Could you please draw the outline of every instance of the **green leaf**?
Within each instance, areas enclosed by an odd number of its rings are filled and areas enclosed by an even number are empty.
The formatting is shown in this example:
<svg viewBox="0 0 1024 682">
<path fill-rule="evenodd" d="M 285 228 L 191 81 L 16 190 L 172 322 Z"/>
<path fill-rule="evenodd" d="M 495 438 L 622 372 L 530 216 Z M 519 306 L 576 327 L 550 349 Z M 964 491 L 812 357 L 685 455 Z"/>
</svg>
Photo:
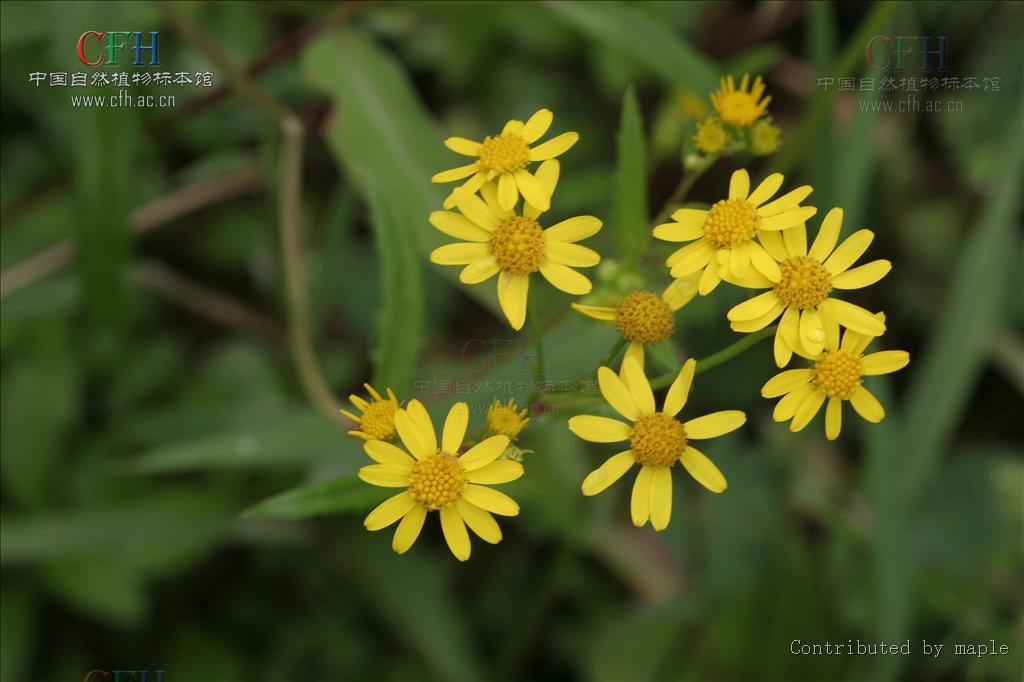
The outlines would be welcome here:
<svg viewBox="0 0 1024 682">
<path fill-rule="evenodd" d="M 632 5 L 619 2 L 586 3 L 559 1 L 550 1 L 542 4 L 553 14 L 594 40 L 605 44 L 648 68 L 669 83 L 685 87 L 697 93 L 709 93 L 716 87 L 718 68 L 662 22 Z"/>
<path fill-rule="evenodd" d="M 147 451 L 133 459 L 128 465 L 129 472 L 143 474 L 161 474 L 214 469 L 255 469 L 301 467 L 330 458 L 341 458 L 347 451 L 354 451 L 354 441 L 317 413 L 302 410 L 282 415 L 253 419 L 244 425 L 208 436 Z"/>
<path fill-rule="evenodd" d="M 622 256 L 631 263 L 636 263 L 649 239 L 647 208 L 646 148 L 642 119 L 634 91 L 631 87 L 624 94 L 620 127 L 617 138 L 618 157 L 613 198 L 613 211 L 616 241 Z"/>
<path fill-rule="evenodd" d="M 332 480 L 299 487 L 277 494 L 260 502 L 246 510 L 243 515 L 251 518 L 289 520 L 298 520 L 322 515 L 366 511 L 371 509 L 395 492 L 371 486 L 360 480 L 354 474 Z"/>
</svg>

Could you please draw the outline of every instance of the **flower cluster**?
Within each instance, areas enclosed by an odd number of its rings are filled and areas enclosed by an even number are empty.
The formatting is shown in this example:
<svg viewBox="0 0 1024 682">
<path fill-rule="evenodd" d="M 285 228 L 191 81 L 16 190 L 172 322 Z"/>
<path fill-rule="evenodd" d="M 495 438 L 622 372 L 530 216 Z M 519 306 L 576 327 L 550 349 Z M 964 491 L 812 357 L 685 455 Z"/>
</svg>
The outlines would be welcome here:
<svg viewBox="0 0 1024 682">
<path fill-rule="evenodd" d="M 571 302 L 574 310 L 616 328 L 621 337 L 608 362 L 624 347 L 619 370 L 600 365 L 596 379 L 602 398 L 623 420 L 598 415 L 570 417 L 567 428 L 583 440 L 599 443 L 628 442 L 628 448 L 609 458 L 582 481 L 581 492 L 588 497 L 603 491 L 639 463 L 629 506 L 634 525 L 666 529 L 672 512 L 672 469 L 677 461 L 700 485 L 717 494 L 727 489 L 727 479 L 713 461 L 692 443 L 731 433 L 746 422 L 744 411 L 726 410 L 681 420 L 700 363 L 692 359 L 654 383 L 669 386 L 659 408 L 645 368 L 645 347 L 672 340 L 678 314 L 695 296 L 708 296 L 723 284 L 747 289 L 752 295 L 726 313 L 734 332 L 761 333 L 774 323 L 774 362 L 785 369 L 796 355 L 808 362 L 804 368 L 786 369 L 762 386 L 764 398 L 780 398 L 772 414 L 796 432 L 806 427 L 826 402 L 825 431 L 829 440 L 839 436 L 844 400 L 867 421 L 881 421 L 885 411 L 863 384 L 863 377 L 897 371 L 909 362 L 906 351 L 863 352 L 871 341 L 885 332 L 885 316 L 845 300 L 845 292 L 873 285 L 892 269 L 885 259 L 856 265 L 874 236 L 864 228 L 840 241 L 843 213 L 839 207 L 828 211 L 808 248 L 807 223 L 819 210 L 805 203 L 814 190 L 808 185 L 785 189 L 784 175 L 772 172 L 754 187 L 746 169 L 733 172 L 726 194 L 705 209 L 683 207 L 670 214 L 671 220 L 653 227 L 654 238 L 681 245 L 665 260 L 672 283 L 662 289 L 638 288 L 615 299 Z M 579 296 L 590 293 L 592 284 L 578 269 L 597 266 L 601 255 L 578 243 L 598 233 L 603 223 L 593 216 L 576 216 L 547 227 L 541 224 L 559 183 L 559 156 L 574 146 L 579 134 L 568 131 L 538 144 L 553 122 L 553 113 L 543 108 L 525 121 L 513 120 L 480 143 L 456 136 L 444 141 L 450 150 L 475 159 L 472 163 L 434 175 L 433 182 L 463 181 L 428 218 L 437 230 L 459 241 L 436 248 L 429 257 L 436 264 L 461 266 L 460 282 L 475 286 L 497 275 L 497 299 L 511 327 L 518 331 L 526 322 L 530 275 L 537 273 L 560 291 Z M 425 407 L 415 399 L 403 406 L 389 388 L 384 398 L 367 384 L 370 399 L 350 396 L 359 414 L 345 412 L 359 427 L 349 432 L 365 441 L 365 453 L 376 462 L 360 469 L 359 477 L 373 485 L 403 489 L 370 513 L 364 525 L 374 531 L 398 522 L 392 543 L 396 552 L 405 552 L 417 538 L 428 511 L 439 511 L 443 533 L 454 556 L 463 561 L 471 554 L 467 527 L 486 542 L 497 543 L 502 534 L 492 514 L 512 516 L 520 510 L 511 498 L 486 486 L 514 481 L 524 473 L 522 451 L 515 442 L 530 419 L 513 401 L 492 403 L 480 438 L 464 443 L 470 414 L 466 403 L 455 403 L 444 422 L 440 443 Z M 767 114 L 768 98 L 762 79 L 744 76 L 738 88 L 730 75 L 711 97 L 711 115 L 696 97 L 679 102 L 697 122 L 694 144 L 707 157 L 700 170 L 728 149 L 768 154 L 779 145 L 779 134 Z"/>
</svg>

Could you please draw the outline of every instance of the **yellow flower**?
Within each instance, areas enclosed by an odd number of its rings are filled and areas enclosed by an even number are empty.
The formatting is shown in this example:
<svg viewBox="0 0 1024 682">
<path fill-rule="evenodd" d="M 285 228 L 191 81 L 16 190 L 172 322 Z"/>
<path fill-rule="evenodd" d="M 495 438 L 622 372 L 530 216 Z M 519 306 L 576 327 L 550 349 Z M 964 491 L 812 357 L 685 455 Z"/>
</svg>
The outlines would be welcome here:
<svg viewBox="0 0 1024 682">
<path fill-rule="evenodd" d="M 754 123 L 764 112 L 771 100 L 771 96 L 762 98 L 765 88 L 762 78 L 758 76 L 753 83 L 753 87 L 748 90 L 749 80 L 749 74 L 744 74 L 739 89 L 735 88 L 733 77 L 724 78 L 720 79 L 720 89 L 711 95 L 712 104 L 720 119 L 727 124 L 739 128 L 747 127 Z"/>
<path fill-rule="evenodd" d="M 675 102 L 677 109 L 685 119 L 698 120 L 704 117 L 707 112 L 707 107 L 704 101 L 701 97 L 689 90 L 683 90 L 676 95 Z"/>
<path fill-rule="evenodd" d="M 684 306 L 696 295 L 697 287 L 696 277 L 674 280 L 660 296 L 650 291 L 635 291 L 623 297 L 615 307 L 595 306 L 572 303 L 571 307 L 581 313 L 597 320 L 614 323 L 623 338 L 630 342 L 622 360 L 633 357 L 642 369 L 644 365 L 644 345 L 657 343 L 670 339 L 674 329 L 674 313 Z"/>
<path fill-rule="evenodd" d="M 483 485 L 514 481 L 524 473 L 519 462 L 497 459 L 510 443 L 507 436 L 499 435 L 488 438 L 459 455 L 468 423 L 469 411 L 466 403 L 456 403 L 447 414 L 439 447 L 430 417 L 421 403 L 414 399 L 403 409 L 397 409 L 394 419 L 398 434 L 409 453 L 396 446 L 379 440 L 369 440 L 363 445 L 367 455 L 378 463 L 360 468 L 358 475 L 363 481 L 381 487 L 407 489 L 380 504 L 366 517 L 364 524 L 368 530 L 377 531 L 402 519 L 393 537 L 393 550 L 400 554 L 408 550 L 418 537 L 428 511 L 438 511 L 444 536 L 451 551 L 461 562 L 469 558 L 471 549 L 466 525 L 485 541 L 494 544 L 502 540 L 502 533 L 491 513 L 513 517 L 520 511 L 517 503 L 506 495 Z"/>
<path fill-rule="evenodd" d="M 673 222 L 656 226 L 653 231 L 654 237 L 671 242 L 693 242 L 673 253 L 667 260 L 672 276 L 678 278 L 701 272 L 698 288 L 700 295 L 706 295 L 716 288 L 722 279 L 744 278 L 752 267 L 767 276 L 776 275 L 779 266 L 753 237 L 798 226 L 816 213 L 817 208 L 799 205 L 814 190 L 809 186 L 802 186 L 768 203 L 781 186 L 785 177 L 778 173 L 770 174 L 754 191 L 750 192 L 750 179 L 746 170 L 741 169 L 734 172 L 731 178 L 728 198 L 717 202 L 708 210 L 682 208 L 672 214 Z"/>
<path fill-rule="evenodd" d="M 806 228 L 802 225 L 777 233 L 764 233 L 758 237 L 765 249 L 781 266 L 767 275 L 752 271 L 738 283 L 749 288 L 770 288 L 768 291 L 735 306 L 726 314 L 734 331 L 749 333 L 763 329 L 781 315 L 782 319 L 776 332 L 774 350 L 776 365 L 784 368 L 794 352 L 807 357 L 816 357 L 829 343 L 832 348 L 839 344 L 840 325 L 869 336 L 879 336 L 885 332 L 884 322 L 862 307 L 830 296 L 833 289 L 846 290 L 863 288 L 880 280 L 892 269 L 889 260 L 876 260 L 850 269 L 873 240 L 874 234 L 866 229 L 857 231 L 836 247 L 841 229 L 843 210 L 835 207 L 825 217 L 811 248 L 807 249 Z"/>
<path fill-rule="evenodd" d="M 891 373 L 909 364 L 909 354 L 905 351 L 881 351 L 864 356 L 863 352 L 874 337 L 848 329 L 843 334 L 841 345 L 831 343 L 814 359 L 813 367 L 783 371 L 768 381 L 761 390 L 762 396 L 768 398 L 784 396 L 776 405 L 773 412 L 773 419 L 779 422 L 791 419 L 790 430 L 796 432 L 804 428 L 816 415 L 827 398 L 825 425 L 827 438 L 833 440 L 839 436 L 842 422 L 842 402 L 848 400 L 856 412 L 869 422 L 878 423 L 884 418 L 884 409 L 874 395 L 863 386 L 863 377 Z M 880 313 L 876 316 L 884 323 L 884 315 Z"/>
<path fill-rule="evenodd" d="M 779 128 L 773 124 L 770 120 L 762 119 L 755 123 L 750 130 L 749 141 L 751 152 L 757 155 L 767 155 L 776 151 L 780 144 L 781 132 Z"/>
<path fill-rule="evenodd" d="M 669 389 L 661 412 L 656 411 L 652 389 L 638 363 L 631 357 L 624 361 L 622 379 L 606 366 L 598 370 L 598 382 L 602 394 L 611 407 L 633 424 L 606 417 L 584 415 L 571 418 L 568 423 L 570 430 L 582 439 L 598 443 L 630 441 L 630 448 L 611 457 L 587 476 L 582 485 L 583 494 L 589 496 L 599 493 L 616 481 L 636 462 L 642 466 L 634 483 L 631 500 L 632 522 L 641 527 L 649 518 L 655 530 L 667 528 L 671 516 L 672 490 L 671 470 L 677 459 L 700 484 L 719 494 L 728 484 L 719 469 L 702 453 L 690 445 L 690 441 L 714 438 L 739 428 L 747 419 L 743 412 L 734 410 L 717 412 L 683 422 L 675 418 L 686 403 L 696 366 L 694 359 L 688 360 Z"/>
<path fill-rule="evenodd" d="M 694 143 L 699 150 L 707 155 L 712 155 L 721 152 L 727 144 L 729 139 L 728 135 L 716 119 L 709 117 L 703 120 L 698 124 L 697 129 L 693 137 Z"/>
<path fill-rule="evenodd" d="M 349 395 L 349 401 L 360 411 L 360 416 L 345 410 L 339 410 L 342 414 L 358 424 L 358 429 L 348 431 L 348 434 L 367 440 L 392 440 L 395 434 L 394 416 L 399 407 L 399 401 L 390 388 L 386 389 L 387 398 L 383 398 L 370 384 L 363 384 L 372 399 L 368 401 L 355 394 Z"/>
<path fill-rule="evenodd" d="M 509 398 L 508 402 L 503 404 L 496 398 L 486 413 L 486 422 L 491 433 L 495 434 L 504 435 L 512 439 L 516 438 L 529 422 L 526 409 L 519 410 L 513 399 Z"/>
<path fill-rule="evenodd" d="M 430 257 L 432 262 L 444 265 L 465 265 L 459 279 L 466 284 L 478 284 L 499 273 L 497 289 L 499 302 L 511 326 L 517 330 L 522 329 L 525 319 L 530 274 L 538 272 L 555 287 L 570 294 L 581 295 L 588 293 L 592 287 L 590 280 L 572 268 L 595 266 L 601 261 L 598 252 L 574 243 L 594 235 L 602 228 L 602 222 L 594 216 L 581 216 L 570 218 L 545 229 L 536 221 L 542 210 L 530 202 L 525 203 L 522 215 L 500 207 L 496 187 L 491 183 L 481 188 L 483 199 L 466 191 L 456 191 L 458 212 L 434 211 L 429 219 L 433 226 L 450 236 L 469 241 L 445 245 L 434 250 Z M 537 171 L 536 180 L 550 194 L 556 185 L 559 171 L 559 162 L 551 160 L 543 163 Z"/>
<path fill-rule="evenodd" d="M 548 131 L 553 119 L 552 111 L 540 108 L 526 123 L 510 119 L 500 134 L 486 137 L 482 143 L 459 137 L 451 137 L 445 140 L 444 145 L 459 154 L 478 158 L 473 163 L 435 174 L 431 179 L 435 184 L 470 178 L 461 188 L 472 194 L 489 181 L 497 179 L 499 204 L 503 211 L 513 210 L 520 193 L 531 203 L 543 211 L 549 210 L 551 193 L 526 168 L 532 162 L 552 159 L 564 153 L 577 142 L 579 135 L 575 132 L 563 133 L 539 145 L 530 147 Z M 457 204 L 454 190 L 444 202 L 444 208 L 451 208 Z"/>
</svg>

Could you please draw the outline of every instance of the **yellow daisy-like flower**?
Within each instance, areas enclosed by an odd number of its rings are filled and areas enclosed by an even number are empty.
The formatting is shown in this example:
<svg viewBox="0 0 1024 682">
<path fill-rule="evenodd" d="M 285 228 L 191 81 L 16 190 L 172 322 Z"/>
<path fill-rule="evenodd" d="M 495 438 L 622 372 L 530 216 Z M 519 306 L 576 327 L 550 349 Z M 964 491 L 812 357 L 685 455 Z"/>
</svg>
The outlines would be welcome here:
<svg viewBox="0 0 1024 682">
<path fill-rule="evenodd" d="M 829 343 L 824 351 L 814 358 L 812 367 L 781 372 L 766 383 L 761 390 L 763 398 L 783 397 L 774 408 L 773 419 L 778 422 L 792 420 L 789 429 L 794 432 L 802 430 L 814 418 L 827 398 L 825 425 L 827 438 L 834 441 L 842 430 L 842 401 L 849 401 L 857 413 L 867 421 L 877 423 L 885 417 L 884 409 L 874 395 L 863 386 L 863 377 L 894 372 L 906 366 L 910 360 L 907 351 L 883 351 L 862 355 L 874 337 L 847 329 L 842 336 L 841 345 Z M 876 316 L 884 323 L 884 315 L 880 313 Z"/>
<path fill-rule="evenodd" d="M 474 163 L 435 174 L 431 179 L 434 183 L 444 183 L 469 178 L 460 188 L 472 194 L 489 181 L 496 179 L 499 205 L 505 211 L 512 210 L 521 194 L 532 204 L 544 211 L 549 209 L 551 193 L 526 168 L 532 162 L 553 159 L 570 149 L 580 137 L 577 132 L 566 132 L 536 146 L 530 147 L 548 131 L 553 119 L 552 111 L 541 108 L 528 121 L 510 120 L 499 135 L 487 136 L 481 143 L 459 137 L 451 137 L 445 140 L 444 145 L 459 154 L 478 158 Z M 451 208 L 457 204 L 454 190 L 444 202 L 444 208 Z"/>
<path fill-rule="evenodd" d="M 597 320 L 614 323 L 623 338 L 629 342 L 623 361 L 627 358 L 633 357 L 642 369 L 644 365 L 644 346 L 668 340 L 674 331 L 674 313 L 688 303 L 697 293 L 697 279 L 691 276 L 685 279 L 674 280 L 660 296 L 650 291 L 635 291 L 623 297 L 615 307 L 587 305 L 572 303 L 571 307 L 581 313 Z"/>
<path fill-rule="evenodd" d="M 701 272 L 698 288 L 700 295 L 706 295 L 716 288 L 722 279 L 737 279 L 745 277 L 752 267 L 776 282 L 779 276 L 777 262 L 753 239 L 765 233 L 776 232 L 800 225 L 816 213 L 817 208 L 799 205 L 814 191 L 811 186 L 805 185 L 769 202 L 783 184 L 784 176 L 778 172 L 770 175 L 751 193 L 747 170 L 739 169 L 731 175 L 728 198 L 717 202 L 708 210 L 681 208 L 672 214 L 673 222 L 656 226 L 652 232 L 656 238 L 671 242 L 693 242 L 674 252 L 666 261 L 673 277 L 678 278 Z"/>
<path fill-rule="evenodd" d="M 732 75 L 720 80 L 720 89 L 711 95 L 712 104 L 720 119 L 727 124 L 737 128 L 743 128 L 751 125 L 764 113 L 771 100 L 771 96 L 761 97 L 765 90 L 764 82 L 760 76 L 755 79 L 752 87 L 748 89 L 749 83 L 749 74 L 744 74 L 739 89 L 735 87 Z"/>
<path fill-rule="evenodd" d="M 781 141 L 781 130 L 768 119 L 763 119 L 758 121 L 751 127 L 749 135 L 749 144 L 751 152 L 757 155 L 767 155 L 776 151 L 780 145 Z"/>
<path fill-rule="evenodd" d="M 728 134 L 715 118 L 707 117 L 698 124 L 697 129 L 693 137 L 694 144 L 703 153 L 707 155 L 712 155 L 721 152 L 726 146 L 729 140 Z"/>
<path fill-rule="evenodd" d="M 392 440 L 395 434 L 394 416 L 399 407 L 399 401 L 391 389 L 386 389 L 387 398 L 383 398 L 370 384 L 363 383 L 371 398 L 369 401 L 353 393 L 349 397 L 350 401 L 361 414 L 358 415 L 343 409 L 339 411 L 358 425 L 358 429 L 350 430 L 348 434 L 367 440 Z"/>
<path fill-rule="evenodd" d="M 497 292 L 500 305 L 512 327 L 521 330 L 525 320 L 530 273 L 538 272 L 556 288 L 574 295 L 588 294 L 592 287 L 590 280 L 572 268 L 596 266 L 601 260 L 598 253 L 575 242 L 591 237 L 601 229 L 603 223 L 594 216 L 581 216 L 570 218 L 545 229 L 537 221 L 543 209 L 527 200 L 522 215 L 501 207 L 497 195 L 500 191 L 491 183 L 481 189 L 482 198 L 465 191 L 457 191 L 456 204 L 460 212 L 434 211 L 429 218 L 432 225 L 450 236 L 468 241 L 442 246 L 431 252 L 430 261 L 444 265 L 465 265 L 459 280 L 467 284 L 478 284 L 498 274 Z M 535 179 L 550 195 L 557 183 L 559 164 L 553 160 L 541 164 Z"/>
<path fill-rule="evenodd" d="M 844 290 L 859 289 L 876 283 L 892 269 L 889 260 L 876 260 L 851 269 L 873 240 L 874 233 L 866 229 L 858 230 L 837 247 L 843 216 L 842 208 L 833 208 L 825 217 L 811 248 L 807 250 L 806 227 L 799 226 L 777 233 L 763 233 L 758 238 L 770 255 L 780 263 L 777 276 L 768 276 L 752 271 L 739 284 L 751 288 L 770 288 L 770 290 L 735 306 L 726 314 L 734 331 L 749 333 L 763 329 L 781 315 L 782 319 L 775 336 L 774 354 L 777 366 L 785 367 L 794 351 L 808 358 L 818 356 L 828 343 L 832 348 L 839 345 L 840 325 L 869 336 L 879 336 L 885 332 L 884 322 L 874 314 L 859 306 L 830 296 L 834 289 Z"/>
<path fill-rule="evenodd" d="M 509 398 L 506 404 L 496 398 L 486 413 L 486 421 L 489 431 L 494 434 L 504 435 L 512 439 L 516 438 L 529 422 L 527 409 L 519 409 L 513 398 Z"/>
<path fill-rule="evenodd" d="M 583 494 L 589 496 L 599 493 L 616 481 L 635 463 L 640 463 L 641 469 L 634 483 L 631 500 L 631 519 L 636 526 L 643 526 L 649 519 L 655 530 L 662 530 L 668 526 L 671 515 L 672 495 L 671 469 L 677 460 L 701 484 L 713 492 L 722 493 L 727 487 L 726 479 L 709 458 L 688 443 L 692 440 L 709 439 L 731 432 L 746 422 L 746 415 L 740 411 L 720 411 L 683 422 L 675 418 L 687 401 L 696 366 L 694 359 L 687 360 L 669 389 L 661 411 L 657 412 L 651 386 L 638 363 L 630 357 L 623 364 L 623 378 L 605 366 L 598 370 L 599 388 L 609 405 L 633 424 L 628 424 L 617 419 L 586 415 L 569 419 L 569 428 L 582 439 L 599 443 L 629 441 L 630 448 L 611 457 L 587 476 L 582 485 Z"/>
<path fill-rule="evenodd" d="M 393 550 L 400 554 L 408 550 L 418 537 L 429 511 L 438 511 L 444 536 L 454 556 L 462 562 L 469 558 L 471 549 L 467 526 L 484 541 L 494 544 L 502 540 L 502 532 L 491 514 L 514 516 L 520 511 L 517 503 L 508 496 L 484 485 L 506 483 L 517 479 L 524 473 L 520 462 L 498 459 L 509 443 L 508 436 L 498 435 L 488 438 L 459 455 L 468 424 L 469 412 L 467 403 L 456 403 L 449 412 L 445 422 L 439 447 L 430 417 L 421 403 L 413 398 L 405 409 L 397 409 L 394 420 L 400 439 L 408 451 L 380 440 L 370 440 L 363 445 L 367 455 L 378 463 L 360 468 L 358 475 L 363 481 L 381 487 L 407 489 L 380 504 L 365 518 L 364 526 L 374 532 L 401 520 L 393 537 Z"/>
</svg>

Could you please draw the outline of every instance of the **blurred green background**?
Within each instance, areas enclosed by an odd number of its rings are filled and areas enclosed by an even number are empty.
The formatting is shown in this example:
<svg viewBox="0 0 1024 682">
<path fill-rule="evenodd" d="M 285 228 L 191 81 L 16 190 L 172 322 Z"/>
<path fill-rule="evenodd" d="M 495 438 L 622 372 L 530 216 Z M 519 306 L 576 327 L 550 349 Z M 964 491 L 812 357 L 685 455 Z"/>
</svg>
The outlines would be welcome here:
<svg viewBox="0 0 1024 682">
<path fill-rule="evenodd" d="M 165 670 L 167 680 L 1021 680 L 1024 480 L 1021 415 L 1024 371 L 1020 205 L 1024 11 L 1020 3 L 411 3 L 216 2 L 180 4 L 3 2 L 2 8 L 2 279 L 2 552 L 2 680 L 81 680 L 91 669 Z M 514 334 L 497 312 L 491 286 L 466 289 L 425 255 L 445 239 L 425 222 L 448 189 L 429 184 L 430 174 L 459 164 L 440 144 L 447 134 L 478 138 L 543 106 L 555 111 L 554 131 L 579 130 L 582 140 L 566 156 L 549 221 L 588 213 L 604 218 L 597 294 L 666 285 L 665 244 L 648 244 L 638 272 L 625 272 L 620 248 L 667 198 L 681 175 L 681 150 L 694 124 L 677 104 L 681 92 L 707 97 L 719 74 L 764 73 L 784 145 L 773 157 L 720 160 L 694 187 L 693 201 L 715 202 L 738 166 L 814 184 L 813 206 L 845 208 L 844 234 L 869 226 L 877 235 L 868 257 L 891 259 L 894 272 L 851 300 L 888 314 L 888 332 L 875 347 L 910 350 L 909 368 L 868 382 L 889 412 L 879 426 L 848 416 L 839 441 L 825 441 L 821 416 L 799 435 L 773 422 L 758 387 L 774 372 L 769 341 L 697 378 L 689 410 L 745 409 L 749 425 L 705 448 L 731 482 L 719 497 L 676 475 L 673 523 L 663 534 L 629 525 L 626 482 L 591 500 L 579 495 L 580 480 L 615 449 L 576 440 L 565 427 L 569 405 L 536 417 L 522 436 L 528 475 L 505 488 L 523 507 L 496 548 L 477 540 L 468 564 L 450 557 L 434 519 L 405 557 L 390 552 L 390 531 L 367 534 L 361 520 L 378 496 L 351 478 L 366 459 L 357 443 L 309 403 L 291 355 L 304 321 L 287 289 L 278 220 L 288 149 L 271 114 L 230 90 L 229 77 L 183 26 L 198 27 L 208 42 L 303 123 L 302 194 L 305 287 L 313 345 L 331 391 L 344 397 L 369 378 L 426 402 L 437 423 L 455 398 L 467 399 L 479 416 L 493 398 L 526 398 L 528 334 Z M 31 72 L 81 72 L 74 45 L 85 30 L 159 30 L 162 70 L 214 73 L 214 88 L 148 86 L 133 91 L 177 95 L 175 107 L 122 110 L 72 107 L 70 89 L 30 83 Z M 871 36 L 948 36 L 949 76 L 999 79 L 997 88 L 919 93 L 922 100 L 957 101 L 953 112 L 871 111 L 870 102 L 897 101 L 901 93 L 824 91 L 817 79 L 870 76 L 863 49 Z M 572 382 L 588 376 L 615 339 L 613 331 L 567 311 L 569 296 L 535 285 L 548 331 L 548 378 Z M 743 293 L 724 287 L 679 313 L 673 355 L 702 357 L 736 340 L 723 315 Z M 799 656 L 790 644 L 850 641 L 912 643 L 910 656 Z M 953 644 L 993 641 L 1010 646 L 1006 656 L 956 656 Z M 921 641 L 946 645 L 938 658 L 921 655 Z M 922 77 L 916 57 L 903 75 Z"/>
</svg>

